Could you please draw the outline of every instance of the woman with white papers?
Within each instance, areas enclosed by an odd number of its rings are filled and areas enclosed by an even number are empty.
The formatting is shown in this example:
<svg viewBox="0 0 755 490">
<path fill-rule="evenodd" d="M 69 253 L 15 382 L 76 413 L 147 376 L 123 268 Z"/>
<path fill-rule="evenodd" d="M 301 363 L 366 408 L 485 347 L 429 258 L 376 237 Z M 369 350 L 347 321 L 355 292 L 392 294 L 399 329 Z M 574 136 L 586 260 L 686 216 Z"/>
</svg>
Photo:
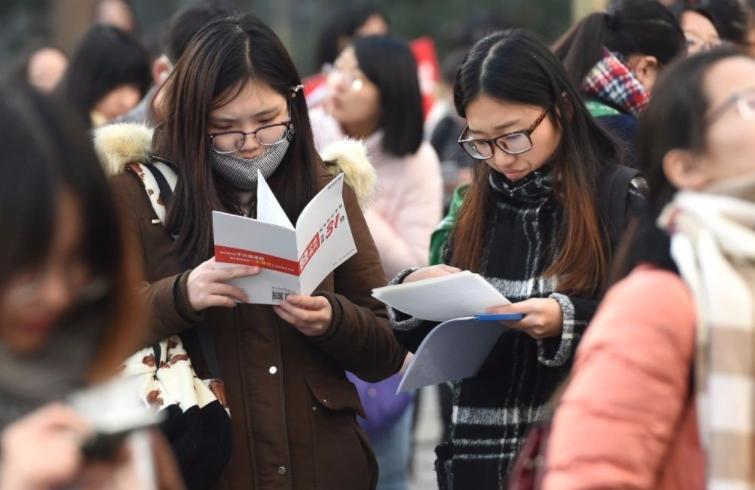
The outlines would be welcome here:
<svg viewBox="0 0 755 490">
<path fill-rule="evenodd" d="M 621 149 L 591 118 L 560 63 L 543 44 L 521 29 L 493 34 L 476 44 L 458 71 L 455 87 L 455 100 L 458 112 L 467 119 L 467 127 L 458 140 L 464 150 L 479 161 L 475 180 L 466 194 L 445 253 L 445 264 L 401 273 L 392 282 L 398 284 L 469 270 L 483 275 L 512 304 L 489 308 L 488 313 L 524 313 L 523 320 L 510 323 L 476 376 L 455 383 L 454 411 L 449 439 L 438 447 L 436 468 L 441 489 L 496 489 L 505 487 L 509 471 L 530 426 L 547 417 L 550 397 L 568 374 L 575 347 L 597 305 L 605 280 L 612 249 L 616 246 L 631 208 L 643 201 L 635 171 L 622 166 Z M 436 324 L 391 310 L 396 336 L 413 351 Z"/>
</svg>

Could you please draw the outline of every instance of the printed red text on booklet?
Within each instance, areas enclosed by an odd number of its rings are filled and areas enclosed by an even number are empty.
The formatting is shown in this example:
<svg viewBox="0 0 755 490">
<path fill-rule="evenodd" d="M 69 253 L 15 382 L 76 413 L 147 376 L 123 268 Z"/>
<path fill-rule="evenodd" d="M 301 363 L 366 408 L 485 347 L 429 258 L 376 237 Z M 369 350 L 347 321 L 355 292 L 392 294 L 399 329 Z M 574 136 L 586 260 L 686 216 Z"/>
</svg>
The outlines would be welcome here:
<svg viewBox="0 0 755 490">
<path fill-rule="evenodd" d="M 278 304 L 289 294 L 310 295 L 324 279 L 336 268 L 357 252 L 342 199 L 343 173 L 336 177 L 311 200 L 300 215 L 295 226 L 291 223 L 262 175 L 258 173 L 257 206 L 257 219 L 213 211 L 213 229 L 215 244 L 215 259 L 221 266 L 242 265 L 258 266 L 263 270 L 259 275 L 235 279 L 231 283 L 244 290 L 250 299 L 250 303 L 261 304 Z"/>
</svg>

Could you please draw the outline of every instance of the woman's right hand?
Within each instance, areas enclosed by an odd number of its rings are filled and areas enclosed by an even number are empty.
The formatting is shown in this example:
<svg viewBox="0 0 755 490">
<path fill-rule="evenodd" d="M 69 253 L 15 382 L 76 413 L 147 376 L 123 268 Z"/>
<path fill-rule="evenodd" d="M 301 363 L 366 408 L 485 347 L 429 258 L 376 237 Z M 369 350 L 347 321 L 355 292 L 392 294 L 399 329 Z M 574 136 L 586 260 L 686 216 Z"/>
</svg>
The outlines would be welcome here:
<svg viewBox="0 0 755 490">
<path fill-rule="evenodd" d="M 443 264 L 433 265 L 435 266 L 424 267 L 419 269 L 410 274 L 404 279 L 403 283 L 415 282 L 416 281 L 449 275 L 461 272 L 461 269 Z"/>
<path fill-rule="evenodd" d="M 249 303 L 249 297 L 240 289 L 224 282 L 232 279 L 260 274 L 260 267 L 249 266 L 217 267 L 214 257 L 199 265 L 190 273 L 187 281 L 188 297 L 190 304 L 194 311 L 199 312 L 211 307 L 222 307 L 231 308 L 236 306 L 238 302 Z"/>
<path fill-rule="evenodd" d="M 69 407 L 59 404 L 54 404 L 43 407 L 11 424 L 5 429 L 0 438 L 0 453 L 2 457 L 0 465 L 0 487 L 4 490 L 49 488 L 67 485 L 76 479 L 82 467 L 81 446 L 91 428 L 87 421 Z"/>
</svg>

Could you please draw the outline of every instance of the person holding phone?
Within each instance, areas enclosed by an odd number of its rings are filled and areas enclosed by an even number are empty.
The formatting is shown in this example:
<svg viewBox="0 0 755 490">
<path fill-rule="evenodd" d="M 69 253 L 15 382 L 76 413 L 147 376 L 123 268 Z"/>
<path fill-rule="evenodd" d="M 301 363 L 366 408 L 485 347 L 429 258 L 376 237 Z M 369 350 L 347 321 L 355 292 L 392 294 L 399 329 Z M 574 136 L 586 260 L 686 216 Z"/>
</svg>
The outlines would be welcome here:
<svg viewBox="0 0 755 490">
<path fill-rule="evenodd" d="M 529 427 L 547 416 L 550 398 L 568 374 L 575 349 L 600 299 L 610 259 L 632 209 L 644 202 L 634 170 L 621 166 L 622 157 L 614 140 L 594 121 L 559 61 L 544 44 L 526 31 L 515 29 L 493 34 L 476 43 L 459 68 L 454 87 L 456 108 L 467 124 L 458 141 L 464 150 L 478 161 L 475 179 L 468 190 L 444 253 L 444 264 L 401 272 L 391 283 L 398 284 L 470 270 L 482 275 L 513 304 L 492 308 L 488 314 L 523 313 L 523 320 L 507 323 L 510 327 L 500 338 L 476 376 L 454 383 L 454 407 L 449 438 L 437 448 L 436 470 L 441 489 L 496 489 L 505 487 L 508 474 Z M 395 334 L 412 352 L 437 324 L 409 317 L 391 309 Z M 608 202 L 618 205 L 609 210 Z"/>
<path fill-rule="evenodd" d="M 166 200 L 165 227 L 156 218 L 150 199 L 137 173 L 127 171 L 114 177 L 122 214 L 134 236 L 140 237 L 147 284 L 145 291 L 152 313 L 149 343 L 177 333 L 188 338 L 199 324 L 210 330 L 221 376 L 225 385 L 233 432 L 230 460 L 217 488 L 358 490 L 373 488 L 377 473 L 374 456 L 355 416 L 364 413 L 354 386 L 346 380 L 345 369 L 376 382 L 399 371 L 406 354 L 392 333 L 384 307 L 371 297 L 371 290 L 386 283 L 379 258 L 354 192 L 346 185 L 342 197 L 358 253 L 336 269 L 311 296 L 291 295 L 276 306 L 245 303 L 254 299 L 226 281 L 236 277 L 259 274 L 260 268 L 241 266 L 220 269 L 213 259 L 212 210 L 254 216 L 258 170 L 262 173 L 292 223 L 315 194 L 332 180 L 315 148 L 300 78 L 288 53 L 275 33 L 252 14 L 215 20 L 201 29 L 190 43 L 167 82 L 165 103 L 167 118 L 155 131 L 153 147 L 144 152 L 146 166 L 156 159 L 176 170 L 177 184 L 171 198 Z M 200 378 L 207 377 L 201 348 L 189 341 L 183 342 Z"/>
<path fill-rule="evenodd" d="M 0 226 L 5 234 L 0 244 L 0 488 L 7 490 L 35 488 L 146 488 L 158 484 L 163 488 L 183 488 L 171 454 L 160 437 L 153 437 L 150 444 L 157 470 L 157 481 L 141 479 L 135 463 L 145 452 L 125 442 L 113 446 L 114 458 L 94 461 L 85 457 L 84 447 L 96 435 L 93 421 L 66 402 L 72 394 L 115 375 L 123 359 L 136 347 L 144 326 L 136 293 L 137 279 L 129 238 L 122 231 L 106 179 L 84 129 L 78 127 L 76 115 L 29 89 L 1 88 L 0 130 L 2 134 L 0 167 L 9 178 L 0 180 Z"/>
</svg>

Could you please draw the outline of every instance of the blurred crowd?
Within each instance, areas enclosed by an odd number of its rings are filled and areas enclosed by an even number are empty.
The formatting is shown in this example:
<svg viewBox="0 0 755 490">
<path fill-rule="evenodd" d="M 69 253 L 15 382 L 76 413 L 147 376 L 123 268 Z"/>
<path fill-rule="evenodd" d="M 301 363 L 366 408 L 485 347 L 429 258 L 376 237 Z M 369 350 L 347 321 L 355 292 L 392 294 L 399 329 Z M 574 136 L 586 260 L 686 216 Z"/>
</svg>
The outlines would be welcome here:
<svg viewBox="0 0 755 490">
<path fill-rule="evenodd" d="M 511 301 L 486 313 L 516 314 L 475 376 L 438 385 L 443 431 L 435 461 L 438 489 L 747 489 L 755 487 L 755 58 L 755 3 L 751 0 L 611 0 L 605 9 L 577 20 L 550 45 L 524 27 L 472 15 L 449 49 L 440 52 L 431 38 L 403 39 L 379 4 L 355 3 L 324 13 L 315 46 L 317 73 L 301 73 L 278 35 L 258 17 L 222 1 L 199 0 L 174 13 L 162 26 L 156 49 L 138 36 L 136 12 L 127 0 L 100 0 L 89 28 L 71 54 L 51 44 L 30 45 L 6 71 L 0 89 L 0 142 L 4 177 L 0 183 L 0 397 L 0 489 L 78 488 L 409 490 L 420 394 L 395 393 L 414 352 L 438 324 L 386 306 L 372 297 L 372 289 L 473 271 Z M 233 280 L 264 273 L 260 265 L 220 265 L 215 258 L 212 211 L 256 218 L 258 178 L 264 177 L 291 223 L 338 173 L 345 173 L 343 204 L 358 253 L 337 267 L 311 295 L 289 295 L 273 306 L 252 298 Z"/>
</svg>

